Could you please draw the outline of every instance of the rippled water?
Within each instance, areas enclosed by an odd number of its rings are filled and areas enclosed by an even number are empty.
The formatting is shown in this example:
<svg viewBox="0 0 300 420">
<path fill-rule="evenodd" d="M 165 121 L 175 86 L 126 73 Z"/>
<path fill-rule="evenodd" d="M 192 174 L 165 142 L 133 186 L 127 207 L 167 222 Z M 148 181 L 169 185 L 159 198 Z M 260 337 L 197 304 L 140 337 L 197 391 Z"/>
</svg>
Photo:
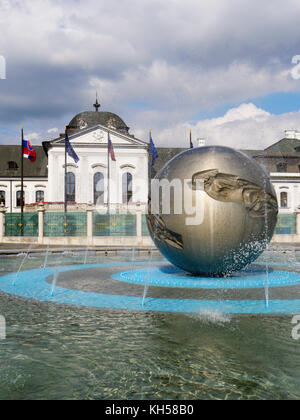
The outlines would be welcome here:
<svg viewBox="0 0 300 420">
<path fill-rule="evenodd" d="M 206 313 L 190 316 L 175 314 L 97 310 L 50 304 L 0 295 L 0 312 L 7 319 L 7 339 L 0 342 L 0 399 L 218 399 L 248 399 L 300 399 L 300 341 L 293 341 L 291 334 L 292 328 L 291 317 L 232 317 L 219 313 Z M 18 261 L 6 258 L 0 260 L 0 269 L 4 272 L 12 271 Z M 37 258 L 26 262 L 24 269 L 41 264 L 41 260 Z M 61 257 L 56 256 L 49 262 L 55 265 Z"/>
</svg>

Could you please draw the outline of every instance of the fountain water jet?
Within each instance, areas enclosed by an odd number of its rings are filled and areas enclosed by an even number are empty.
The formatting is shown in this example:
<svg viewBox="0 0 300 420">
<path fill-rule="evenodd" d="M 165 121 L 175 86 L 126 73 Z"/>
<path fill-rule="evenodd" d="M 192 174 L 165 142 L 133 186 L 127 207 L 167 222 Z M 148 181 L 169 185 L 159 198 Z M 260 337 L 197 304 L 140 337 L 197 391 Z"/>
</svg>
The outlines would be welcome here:
<svg viewBox="0 0 300 420">
<path fill-rule="evenodd" d="M 84 265 L 88 264 L 87 263 L 89 250 L 89 246 L 88 244 L 85 252 Z"/>
<path fill-rule="evenodd" d="M 53 279 L 51 287 L 51 297 L 54 297 L 54 292 L 56 287 L 59 274 L 59 270 L 57 266 L 53 275 Z"/>
<path fill-rule="evenodd" d="M 32 241 L 27 251 L 24 255 L 24 257 L 21 263 L 17 272 L 16 271 L 15 279 L 14 279 L 12 284 L 14 287 L 17 281 L 18 277 L 18 276 L 26 260 L 27 259 L 30 252 L 33 246 L 33 242 Z"/>
<path fill-rule="evenodd" d="M 149 288 L 150 276 L 150 269 L 153 267 L 151 266 L 152 260 L 152 249 L 150 249 L 149 267 L 148 267 L 146 280 L 145 283 L 143 296 L 142 303 L 142 307 L 146 306 L 145 305 L 145 302 Z"/>
</svg>

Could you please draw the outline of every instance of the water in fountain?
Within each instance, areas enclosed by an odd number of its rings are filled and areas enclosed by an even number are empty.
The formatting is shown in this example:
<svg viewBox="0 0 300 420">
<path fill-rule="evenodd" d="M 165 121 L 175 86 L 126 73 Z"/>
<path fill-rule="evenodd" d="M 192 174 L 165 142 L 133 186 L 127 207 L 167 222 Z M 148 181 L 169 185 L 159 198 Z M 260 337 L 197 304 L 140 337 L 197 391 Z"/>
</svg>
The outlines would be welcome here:
<svg viewBox="0 0 300 420">
<path fill-rule="evenodd" d="M 84 265 L 88 264 L 87 263 L 89 250 L 89 246 L 87 243 L 86 251 L 85 252 Z"/>
<path fill-rule="evenodd" d="M 45 258 L 43 268 L 45 270 L 47 266 L 49 253 L 49 244 L 48 242 Z"/>
<path fill-rule="evenodd" d="M 50 231 L 50 236 L 47 246 L 43 268 L 45 270 L 47 267 L 48 261 L 50 250 L 50 239 L 52 236 L 53 231 L 53 227 L 51 224 Z"/>
<path fill-rule="evenodd" d="M 147 275 L 146 277 L 144 289 L 142 303 L 142 307 L 146 306 L 145 305 L 145 302 L 149 288 L 150 275 L 150 271 L 152 268 L 152 249 L 150 249 L 149 266 L 148 265 Z"/>
<path fill-rule="evenodd" d="M 132 252 L 132 263 L 136 262 L 135 261 L 135 252 L 136 250 L 134 246 L 133 245 Z"/>
<path fill-rule="evenodd" d="M 264 179 L 264 183 L 265 201 L 265 215 L 264 213 L 265 221 L 265 233 L 266 249 L 267 253 L 269 250 L 268 231 L 268 218 L 267 199 L 267 193 L 266 191 L 267 185 L 266 179 Z M 269 306 L 269 266 L 268 262 L 266 262 L 265 269 L 266 269 L 265 286 L 265 302 L 267 309 Z"/>
<path fill-rule="evenodd" d="M 31 242 L 29 247 L 27 251 L 28 252 L 25 252 L 23 259 L 21 263 L 17 272 L 16 273 L 15 278 L 12 284 L 13 284 L 14 287 L 18 279 L 19 274 L 21 270 L 24 265 L 25 262 L 28 257 L 29 254 L 33 246 L 33 242 Z"/>
<path fill-rule="evenodd" d="M 56 267 L 53 275 L 53 279 L 51 289 L 51 297 L 53 297 L 54 296 L 54 292 L 56 287 L 59 274 L 59 270 L 58 267 Z"/>
</svg>

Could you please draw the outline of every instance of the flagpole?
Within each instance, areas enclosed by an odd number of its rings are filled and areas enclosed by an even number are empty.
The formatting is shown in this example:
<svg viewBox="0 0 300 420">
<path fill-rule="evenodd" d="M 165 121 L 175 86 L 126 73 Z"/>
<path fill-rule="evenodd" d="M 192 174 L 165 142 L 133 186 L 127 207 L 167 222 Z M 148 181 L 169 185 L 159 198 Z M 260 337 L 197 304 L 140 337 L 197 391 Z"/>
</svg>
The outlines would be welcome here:
<svg viewBox="0 0 300 420">
<path fill-rule="evenodd" d="M 24 220 L 23 214 L 24 212 L 24 150 L 23 146 L 24 134 L 23 124 L 22 126 L 21 131 L 21 196 L 20 200 L 21 208 L 21 236 L 23 236 L 24 232 L 23 222 Z"/>
<path fill-rule="evenodd" d="M 67 127 L 65 127 L 65 166 L 64 183 L 64 212 L 67 213 Z"/>
<path fill-rule="evenodd" d="M 24 135 L 24 131 L 23 126 L 22 124 L 21 133 L 21 196 L 20 200 L 21 204 L 21 213 L 23 216 L 24 210 L 24 201 L 23 197 L 24 193 L 24 152 L 23 145 Z M 23 225 L 22 227 L 22 232 L 23 230 Z"/>
<path fill-rule="evenodd" d="M 108 134 L 107 151 L 107 177 L 108 175 L 107 182 L 107 211 L 109 215 L 110 213 L 110 162 L 109 145 L 109 131 L 108 129 Z"/>
<path fill-rule="evenodd" d="M 148 145 L 149 150 L 148 169 L 148 188 L 149 190 L 148 195 L 148 199 L 151 203 L 151 178 L 152 170 L 151 165 L 152 159 L 151 146 L 151 142 L 152 132 L 150 128 L 149 137 L 149 147 Z"/>
<path fill-rule="evenodd" d="M 192 141 L 192 129 L 190 129 L 190 148 L 194 148 L 193 142 Z"/>
</svg>

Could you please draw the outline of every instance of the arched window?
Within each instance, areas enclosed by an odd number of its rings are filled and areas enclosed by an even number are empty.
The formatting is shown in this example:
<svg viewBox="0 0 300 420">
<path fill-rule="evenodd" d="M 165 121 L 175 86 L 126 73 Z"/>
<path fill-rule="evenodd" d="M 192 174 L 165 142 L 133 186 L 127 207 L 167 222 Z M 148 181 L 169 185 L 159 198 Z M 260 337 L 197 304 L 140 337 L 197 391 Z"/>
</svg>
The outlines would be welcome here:
<svg viewBox="0 0 300 420">
<path fill-rule="evenodd" d="M 9 161 L 8 164 L 8 169 L 11 170 L 17 170 L 18 168 L 18 166 L 16 162 L 14 161 Z"/>
<path fill-rule="evenodd" d="M 21 207 L 21 191 L 17 191 L 16 196 L 16 201 L 17 207 Z M 23 204 L 25 204 L 25 193 L 23 190 Z"/>
<path fill-rule="evenodd" d="M 284 173 L 282 172 L 287 172 L 287 163 L 281 162 L 282 163 L 278 163 L 277 166 L 277 172 Z"/>
<path fill-rule="evenodd" d="M 6 192 L 4 191 L 0 191 L 0 204 L 3 204 L 5 207 L 6 201 Z"/>
<path fill-rule="evenodd" d="M 75 195 L 76 187 L 75 176 L 73 173 L 69 172 L 66 176 L 66 201 L 69 202 L 75 202 L 76 200 L 76 193 Z"/>
<path fill-rule="evenodd" d="M 123 204 L 128 204 L 132 203 L 133 193 L 133 181 L 132 183 L 133 178 L 131 174 L 129 173 L 124 173 L 122 179 L 122 200 Z"/>
<path fill-rule="evenodd" d="M 94 174 L 94 178 L 93 182 L 94 188 L 94 204 L 96 204 L 100 205 L 104 204 L 104 176 L 102 173 L 98 172 L 99 173 Z"/>
<path fill-rule="evenodd" d="M 280 195 L 280 207 L 283 208 L 287 208 L 288 206 L 288 193 L 286 192 L 281 192 Z"/>
<path fill-rule="evenodd" d="M 39 203 L 44 202 L 44 191 L 36 191 L 36 203 Z"/>
</svg>

